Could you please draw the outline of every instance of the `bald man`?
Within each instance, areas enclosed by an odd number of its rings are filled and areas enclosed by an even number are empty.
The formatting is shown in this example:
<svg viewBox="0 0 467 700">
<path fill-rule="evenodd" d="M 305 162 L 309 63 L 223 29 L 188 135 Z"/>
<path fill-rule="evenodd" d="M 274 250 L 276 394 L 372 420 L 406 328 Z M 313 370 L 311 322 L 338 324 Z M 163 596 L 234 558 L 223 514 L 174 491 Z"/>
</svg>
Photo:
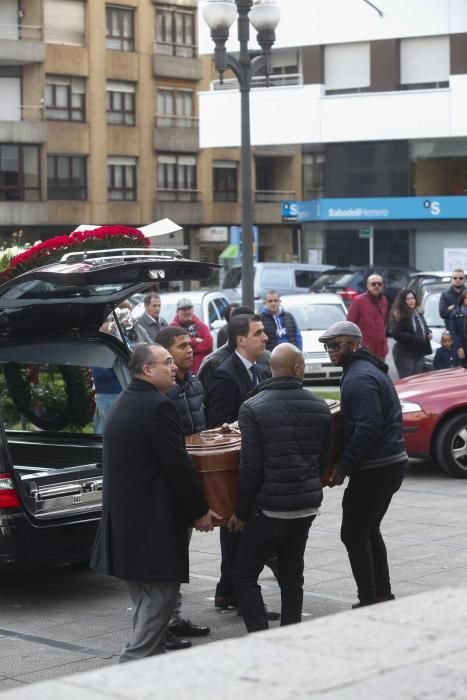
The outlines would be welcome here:
<svg viewBox="0 0 467 700">
<path fill-rule="evenodd" d="M 272 378 L 258 385 L 253 395 L 241 405 L 238 418 L 242 436 L 238 503 L 229 523 L 230 530 L 243 530 L 234 567 L 234 583 L 238 600 L 248 632 L 268 629 L 268 623 L 258 578 L 267 560 L 277 554 L 278 579 L 281 590 L 281 626 L 300 622 L 303 602 L 303 559 L 310 526 L 317 514 L 322 498 L 320 475 L 330 458 L 332 424 L 329 408 L 324 401 L 303 388 L 304 360 L 302 353 L 292 344 L 282 343 L 273 350 L 270 360 Z"/>
</svg>

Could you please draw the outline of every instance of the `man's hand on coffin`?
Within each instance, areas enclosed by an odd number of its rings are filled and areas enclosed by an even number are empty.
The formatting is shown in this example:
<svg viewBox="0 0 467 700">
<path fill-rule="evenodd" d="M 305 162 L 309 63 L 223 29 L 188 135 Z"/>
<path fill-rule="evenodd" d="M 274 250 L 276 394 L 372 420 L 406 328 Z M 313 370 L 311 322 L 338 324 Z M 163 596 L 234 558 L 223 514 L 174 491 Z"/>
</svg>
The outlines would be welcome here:
<svg viewBox="0 0 467 700">
<path fill-rule="evenodd" d="M 244 522 L 242 520 L 238 519 L 236 515 L 232 514 L 227 525 L 227 529 L 231 532 L 237 532 L 242 530 L 244 526 Z"/>
<path fill-rule="evenodd" d="M 215 521 L 219 521 L 223 520 L 223 516 L 220 515 L 211 510 L 209 510 L 206 514 L 194 521 L 194 526 L 196 530 L 204 532 L 208 532 L 214 530 Z"/>
</svg>

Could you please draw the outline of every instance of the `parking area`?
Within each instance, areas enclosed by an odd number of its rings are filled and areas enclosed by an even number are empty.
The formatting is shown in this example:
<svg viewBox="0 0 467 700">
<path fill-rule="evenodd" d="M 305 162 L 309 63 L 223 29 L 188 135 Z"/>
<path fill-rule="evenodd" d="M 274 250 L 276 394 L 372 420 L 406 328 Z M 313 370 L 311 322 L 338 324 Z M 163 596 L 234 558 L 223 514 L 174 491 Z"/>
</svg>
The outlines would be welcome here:
<svg viewBox="0 0 467 700">
<path fill-rule="evenodd" d="M 85 568 L 70 567 L 48 572 L 2 575 L 0 585 L 1 620 L 0 625 L 0 690 L 96 668 L 116 663 L 118 653 L 127 638 L 131 622 L 130 604 L 123 584 L 116 580 L 96 575 Z M 467 586 L 467 482 L 446 477 L 433 463 L 412 462 L 408 477 L 394 500 L 383 527 L 388 546 L 394 591 L 398 597 L 444 586 Z M 348 609 L 355 600 L 355 588 L 344 549 L 339 537 L 341 489 L 326 489 L 322 512 L 313 525 L 306 553 L 305 590 L 303 621 L 308 624 L 314 619 Z M 213 596 L 220 565 L 218 532 L 207 534 L 195 533 L 191 545 L 191 584 L 183 586 L 183 615 L 198 623 L 210 625 L 212 632 L 208 637 L 193 641 L 197 645 L 245 635 L 244 625 L 235 611 L 220 612 L 213 607 Z M 261 579 L 265 600 L 274 609 L 280 608 L 278 586 L 267 569 Z"/>
</svg>

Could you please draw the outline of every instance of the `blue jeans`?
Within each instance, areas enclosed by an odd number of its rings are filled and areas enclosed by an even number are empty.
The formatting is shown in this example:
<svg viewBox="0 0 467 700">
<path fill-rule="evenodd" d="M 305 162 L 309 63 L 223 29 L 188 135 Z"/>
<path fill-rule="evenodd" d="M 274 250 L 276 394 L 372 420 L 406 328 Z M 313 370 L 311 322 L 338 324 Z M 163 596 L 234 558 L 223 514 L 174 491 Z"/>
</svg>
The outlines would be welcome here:
<svg viewBox="0 0 467 700">
<path fill-rule="evenodd" d="M 96 405 L 96 409 L 93 421 L 94 428 L 94 432 L 102 434 L 103 433 L 105 418 L 109 410 L 111 405 L 115 399 L 119 394 L 100 394 L 96 393 L 95 397 Z"/>
</svg>

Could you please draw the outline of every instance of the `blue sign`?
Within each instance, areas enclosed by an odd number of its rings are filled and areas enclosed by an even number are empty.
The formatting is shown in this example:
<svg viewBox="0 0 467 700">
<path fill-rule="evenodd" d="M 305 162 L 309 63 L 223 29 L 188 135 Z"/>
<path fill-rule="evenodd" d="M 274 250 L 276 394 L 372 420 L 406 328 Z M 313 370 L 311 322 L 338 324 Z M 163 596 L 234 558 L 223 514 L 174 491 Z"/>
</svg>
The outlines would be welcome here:
<svg viewBox="0 0 467 700">
<path fill-rule="evenodd" d="M 230 226 L 230 240 L 231 244 L 238 245 L 239 255 L 239 260 L 241 260 L 242 242 L 242 228 L 238 226 Z M 259 253 L 259 247 L 258 243 L 259 231 L 257 226 L 253 226 L 252 230 L 253 236 L 253 241 L 254 257 L 256 261 L 258 261 Z"/>
<path fill-rule="evenodd" d="M 442 196 L 440 197 L 404 197 L 331 199 L 327 198 L 297 202 L 288 201 L 281 203 L 281 213 L 283 221 L 303 222 L 322 221 L 364 221 L 409 220 L 467 219 L 467 196 Z"/>
</svg>

